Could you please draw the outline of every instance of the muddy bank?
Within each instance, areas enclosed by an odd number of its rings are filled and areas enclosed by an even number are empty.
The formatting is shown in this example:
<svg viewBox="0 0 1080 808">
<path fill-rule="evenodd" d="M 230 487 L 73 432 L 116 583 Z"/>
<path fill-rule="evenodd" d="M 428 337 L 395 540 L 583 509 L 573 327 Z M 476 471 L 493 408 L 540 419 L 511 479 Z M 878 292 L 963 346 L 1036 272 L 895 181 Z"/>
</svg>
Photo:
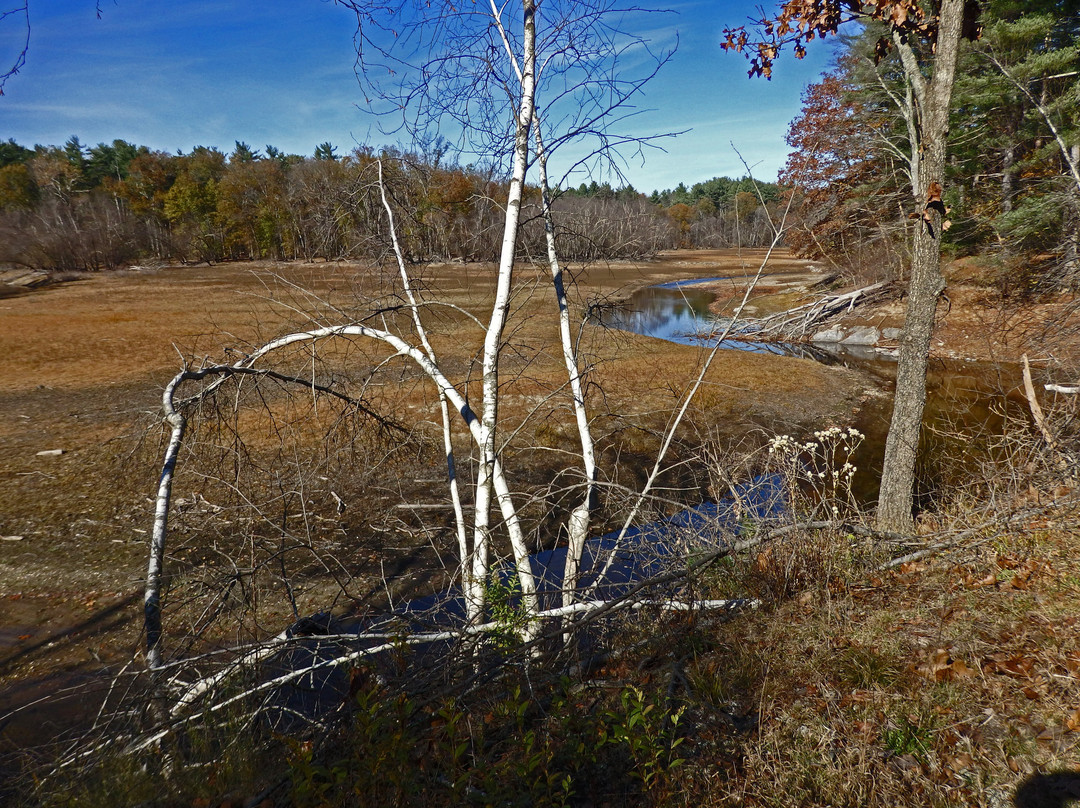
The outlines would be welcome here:
<svg viewBox="0 0 1080 808">
<path fill-rule="evenodd" d="M 931 357 L 988 362 L 1018 362 L 1025 353 L 1035 362 L 1068 366 L 1080 359 L 1080 297 L 1066 293 L 1044 298 L 1003 297 L 996 289 L 998 268 L 979 264 L 976 259 L 967 258 L 947 263 L 943 271 L 948 285 L 940 302 L 931 350 Z M 835 294 L 855 288 L 826 272 L 820 263 L 788 258 L 786 263 L 764 274 L 743 313 L 748 318 L 762 317 L 796 307 L 825 294 Z M 886 296 L 855 308 L 846 315 L 829 322 L 849 330 L 862 327 L 892 334 L 903 326 L 907 304 L 902 282 L 896 282 Z M 719 295 L 712 308 L 716 314 L 729 315 L 740 300 L 737 285 L 728 279 L 696 285 Z M 896 347 L 896 338 L 882 337 L 879 347 Z"/>
<path fill-rule="evenodd" d="M 244 348 L 329 311 L 362 312 L 364 296 L 383 280 L 370 267 L 338 264 L 236 265 L 177 267 L 93 276 L 77 282 L 40 287 L 0 301 L 0 536 L 4 538 L 0 563 L 0 703 L 10 704 L 16 682 L 119 664 L 139 647 L 140 614 L 137 598 L 143 576 L 162 437 L 157 415 L 161 388 L 178 369 L 181 354 L 194 362 L 227 359 L 226 348 Z M 790 431 L 847 420 L 868 388 L 860 375 L 803 360 L 730 351 L 716 357 L 693 412 L 693 429 L 731 439 L 768 429 Z M 685 386 L 698 372 L 702 355 L 698 349 L 590 327 L 584 333 L 583 349 L 594 366 L 591 378 L 604 392 L 594 403 L 607 463 L 646 454 Z M 543 269 L 522 268 L 510 340 L 532 352 L 527 362 L 515 350 L 507 354 L 508 375 L 518 373 L 505 398 L 508 424 L 521 424 L 546 389 L 556 388 L 564 377 Z M 690 277 L 753 276 L 765 251 L 674 253 L 645 263 L 620 262 L 568 270 L 575 277 L 574 304 L 582 312 L 590 300 L 617 297 L 633 289 Z M 382 595 L 381 569 L 403 577 L 426 577 L 431 560 L 391 534 L 367 533 L 359 516 L 338 520 L 328 495 L 318 504 L 341 546 L 337 551 L 356 573 L 355 591 Z M 447 265 L 424 269 L 424 283 L 448 301 L 484 316 L 491 267 Z M 436 343 L 449 368 L 464 370 L 483 340 L 467 320 L 447 315 L 441 321 Z M 432 483 L 426 472 L 400 470 L 401 475 L 367 497 L 390 517 L 403 492 L 420 502 Z M 430 392 L 422 385 L 394 385 L 382 393 L 401 417 L 430 420 Z M 199 534 L 178 532 L 184 569 L 198 569 Z M 542 419 L 534 438 L 545 450 L 568 438 Z M 325 597 L 324 587 L 316 579 L 305 583 L 304 606 Z M 780 275 L 801 264 L 781 255 L 771 269 Z M 176 495 L 197 503 L 197 488 Z M 534 475 L 539 481 L 552 470 L 539 465 Z M 621 480 L 632 484 L 636 461 Z"/>
<path fill-rule="evenodd" d="M 590 286 L 610 292 L 612 302 L 624 302 L 635 292 L 646 287 L 678 282 L 690 284 L 718 295 L 720 306 L 725 295 L 740 293 L 756 276 L 769 251 L 765 249 L 715 249 L 717 250 L 673 251 L 662 253 L 654 260 L 645 262 L 612 262 L 587 268 L 584 272 Z M 822 277 L 816 262 L 793 257 L 786 249 L 773 252 L 762 272 L 759 289 L 775 292 L 788 286 L 805 286 Z"/>
</svg>

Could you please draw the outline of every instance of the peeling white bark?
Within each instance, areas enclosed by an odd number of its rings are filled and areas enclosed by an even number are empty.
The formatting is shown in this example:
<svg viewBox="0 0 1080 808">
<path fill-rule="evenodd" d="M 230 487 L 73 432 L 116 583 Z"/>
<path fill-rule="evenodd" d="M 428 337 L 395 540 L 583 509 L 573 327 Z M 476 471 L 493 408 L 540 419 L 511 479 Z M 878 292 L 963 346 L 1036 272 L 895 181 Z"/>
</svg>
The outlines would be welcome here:
<svg viewBox="0 0 1080 808">
<path fill-rule="evenodd" d="M 176 388 L 184 379 L 184 374 L 178 374 L 167 387 L 163 395 L 166 422 L 170 428 L 170 436 L 163 463 L 155 500 L 155 513 L 152 532 L 144 599 L 144 621 L 146 637 L 146 660 L 148 668 L 153 670 L 161 666 L 162 609 L 161 604 L 161 584 L 168 525 L 172 484 L 175 474 L 177 460 L 186 427 L 186 419 L 173 407 L 173 398 Z"/>
<path fill-rule="evenodd" d="M 455 532 L 458 544 L 460 562 L 463 566 L 468 563 L 469 551 L 464 514 L 457 477 L 452 438 L 452 433 L 448 402 L 446 396 L 440 393 L 438 397 L 439 401 L 445 456 L 447 465 L 448 485 L 455 517 Z M 419 308 L 399 242 L 392 208 L 387 198 L 383 175 L 383 166 L 380 158 L 378 165 L 380 197 L 387 215 L 390 236 L 404 291 L 410 307 L 415 330 L 428 357 L 433 364 L 437 364 L 436 356 L 420 316 Z"/>
<path fill-rule="evenodd" d="M 254 366 L 270 353 L 293 344 L 337 337 L 358 336 L 384 342 L 400 355 L 409 357 L 434 383 L 440 396 L 454 406 L 478 446 L 482 445 L 481 424 L 466 400 L 424 351 L 389 331 L 355 324 L 320 328 L 284 335 L 262 346 L 234 365 L 219 365 L 179 372 L 168 384 L 163 395 L 163 407 L 166 419 L 172 430 L 155 502 L 155 515 L 144 600 L 144 618 L 147 635 L 147 664 L 152 670 L 161 666 L 162 612 L 160 594 L 172 483 L 186 423 L 182 414 L 183 406 L 216 389 L 222 379 L 218 379 L 198 395 L 183 402 L 177 402 L 177 392 L 182 382 L 216 376 L 259 373 Z M 490 471 L 501 513 L 511 539 L 522 587 L 523 599 L 528 615 L 537 612 L 534 580 L 522 529 L 501 462 L 494 457 Z M 333 392 L 307 381 L 270 373 L 279 380 L 298 382 L 321 392 Z"/>
<path fill-rule="evenodd" d="M 472 567 L 466 586 L 471 612 L 478 615 L 483 609 L 483 586 L 490 569 L 490 520 L 491 488 L 493 484 L 505 519 L 508 512 L 509 490 L 505 480 L 496 476 L 499 366 L 504 330 L 508 316 L 524 187 L 529 159 L 529 138 L 534 112 L 536 71 L 536 5 L 534 0 L 522 0 L 522 63 L 520 69 L 520 95 L 516 113 L 512 173 L 509 188 L 494 301 L 485 336 L 482 365 L 482 400 L 478 441 L 480 456 L 476 483 Z M 516 564 L 523 605 L 529 616 L 538 612 L 534 581 L 523 534 L 508 522 L 507 527 Z M 511 50 L 505 31 L 499 22 L 499 30 L 507 47 Z M 492 3 L 492 14 L 498 23 L 499 13 Z"/>
<path fill-rule="evenodd" d="M 541 121 L 538 115 L 535 125 L 536 153 L 539 173 L 549 270 L 556 299 L 561 348 L 570 388 L 581 450 L 583 468 L 586 480 L 583 502 L 572 511 L 567 521 L 568 549 L 564 570 L 563 603 L 568 606 L 574 601 L 581 557 L 588 534 L 591 509 L 595 505 L 597 476 L 594 445 L 585 402 L 584 390 L 577 352 L 572 336 L 567 296 L 557 250 L 547 169 L 547 156 L 541 130 Z"/>
</svg>

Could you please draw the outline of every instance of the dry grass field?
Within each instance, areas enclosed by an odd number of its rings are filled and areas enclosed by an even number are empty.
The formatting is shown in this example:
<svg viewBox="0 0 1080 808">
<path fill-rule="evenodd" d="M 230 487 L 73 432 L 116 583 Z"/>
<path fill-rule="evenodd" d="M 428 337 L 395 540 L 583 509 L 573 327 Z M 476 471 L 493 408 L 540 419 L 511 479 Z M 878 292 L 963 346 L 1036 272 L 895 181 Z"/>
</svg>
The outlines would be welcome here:
<svg viewBox="0 0 1080 808">
<path fill-rule="evenodd" d="M 324 263 L 166 267 L 87 276 L 0 300 L 0 546 L 0 682 L 33 681 L 56 671 L 98 667 L 126 659 L 138 648 L 139 603 L 160 453 L 160 391 L 182 362 L 223 361 L 263 339 L 311 325 L 367 315 L 365 307 L 387 282 L 375 268 L 357 265 Z M 583 331 L 583 349 L 594 366 L 592 406 L 605 461 L 620 481 L 632 485 L 655 438 L 702 359 L 699 350 L 590 326 Z M 757 428 L 816 424 L 850 413 L 863 383 L 854 373 L 804 361 L 725 350 L 710 369 L 692 419 L 692 430 L 734 440 Z M 508 382 L 501 415 L 510 427 L 526 423 L 536 444 L 549 450 L 528 458 L 526 477 L 557 476 L 559 442 L 572 436 L 556 402 L 543 402 L 562 382 L 550 292 L 540 271 L 523 267 L 508 333 L 504 375 Z M 642 286 L 680 278 L 752 275 L 762 255 L 726 251 L 669 255 L 645 264 L 618 263 L 572 270 L 577 303 L 617 299 Z M 491 267 L 439 264 L 421 273 L 429 295 L 485 316 Z M 435 417 L 429 388 L 394 364 L 370 396 L 410 428 L 422 428 Z M 455 378 L 463 378 L 483 341 L 479 330 L 462 315 L 442 308 L 432 313 L 436 346 Z M 392 497 L 423 497 L 424 474 L 397 466 L 398 479 L 380 478 L 368 498 L 393 509 Z M 375 363 L 381 358 L 360 346 L 331 346 L 319 359 L 326 364 Z M 385 569 L 387 560 L 360 534 L 353 537 L 357 549 L 350 562 Z M 258 413 L 247 413 L 244 430 L 256 445 L 261 440 Z M 783 255 L 768 271 L 780 272 L 803 265 Z M 345 528 L 361 534 L 367 524 L 359 516 Z"/>
<path fill-rule="evenodd" d="M 532 791 L 553 804 L 764 806 L 898 805 L 1065 806 L 1080 790 L 1080 567 L 1076 477 L 1021 418 L 999 440 L 1000 455 L 919 518 L 919 535 L 895 545 L 842 530 L 799 533 L 713 567 L 694 583 L 711 596 L 758 597 L 763 607 L 733 620 L 721 614 L 651 615 L 626 627 L 625 653 L 550 701 L 538 679 L 534 696 L 492 688 L 449 706 L 417 705 L 416 737 L 384 732 L 401 702 L 361 692 L 360 724 L 318 759 L 287 743 L 271 778 L 245 744 L 226 744 L 230 754 L 178 774 L 116 769 L 107 759 L 90 779 L 77 774 L 43 789 L 28 804 L 88 804 L 237 805 L 277 782 L 281 804 L 341 804 L 358 795 L 376 805 L 375 792 L 357 791 L 388 753 L 419 764 L 392 768 L 391 780 L 432 804 L 456 804 L 451 776 L 520 801 Z M 0 695 L 0 708 L 32 705 L 0 720 L 0 756 L 82 722 L 110 672 L 139 655 L 142 580 L 161 450 L 160 392 L 183 362 L 224 361 L 262 341 L 299 328 L 372 316 L 393 324 L 392 279 L 358 264 L 180 266 L 93 276 L 0 299 Z M 269 398 L 226 418 L 227 428 L 195 427 L 177 486 L 169 565 L 191 584 L 214 583 L 208 569 L 260 532 L 240 525 L 222 501 L 221 446 L 243 434 L 246 466 L 234 473 L 255 491 L 303 483 L 309 537 L 347 582 L 315 564 L 292 566 L 292 596 L 301 611 L 361 612 L 392 596 L 432 584 L 454 551 L 443 514 L 400 507 L 442 499 L 436 417 L 428 385 L 400 361 L 361 343 L 342 341 L 286 358 L 286 366 L 332 373 L 405 429 L 384 434 L 363 418 L 344 430 L 331 409 L 301 396 Z M 875 383 L 856 372 L 800 360 L 726 350 L 717 356 L 682 430 L 654 512 L 708 495 L 709 464 L 776 431 L 797 434 L 851 421 Z M 500 417 L 519 445 L 506 454 L 534 543 L 551 544 L 559 533 L 544 515 L 558 500 L 574 433 L 568 424 L 550 295 L 542 273 L 523 266 L 507 336 Z M 594 384 L 590 407 L 609 492 L 598 531 L 618 512 L 617 486 L 637 486 L 673 407 L 702 362 L 701 350 L 587 325 L 580 344 Z M 429 297 L 460 308 L 432 307 L 428 313 L 436 348 L 453 379 L 466 385 L 483 338 L 463 311 L 485 316 L 491 267 L 448 264 L 424 268 L 421 282 Z M 576 312 L 670 279 L 751 276 L 759 256 L 722 252 L 672 253 L 653 262 L 574 268 Z M 939 354 L 1008 355 L 1031 347 L 1013 330 L 985 326 L 994 310 L 968 288 L 939 329 Z M 266 585 L 255 623 L 204 641 L 227 641 L 275 633 L 292 619 Z M 774 308 L 805 264 L 781 255 L 754 306 Z M 630 763 L 611 743 L 612 733 L 633 727 Z M 741 285 L 730 279 L 712 284 L 723 306 Z M 897 313 L 889 303 L 858 316 L 878 324 Z M 466 727 L 473 758 L 457 757 L 459 727 Z M 663 722 L 680 716 L 677 751 Z M 334 455 L 320 448 L 327 434 L 339 441 Z M 1013 313 L 997 322 L 1033 320 L 1034 314 Z M 383 804 L 403 804 L 391 789 Z M 338 514 L 332 494 L 349 506 Z"/>
</svg>

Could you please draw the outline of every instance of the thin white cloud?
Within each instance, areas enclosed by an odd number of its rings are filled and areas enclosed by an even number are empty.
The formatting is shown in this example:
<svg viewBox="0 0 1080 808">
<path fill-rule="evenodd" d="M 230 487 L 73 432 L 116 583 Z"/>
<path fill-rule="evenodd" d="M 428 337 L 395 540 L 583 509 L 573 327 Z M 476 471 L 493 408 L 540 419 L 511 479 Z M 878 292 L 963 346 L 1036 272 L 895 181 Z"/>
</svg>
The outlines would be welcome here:
<svg viewBox="0 0 1080 808">
<path fill-rule="evenodd" d="M 169 151 L 207 144 L 230 150 L 235 139 L 262 148 L 267 142 L 297 153 L 311 153 L 317 143 L 328 140 L 348 149 L 358 140 L 384 142 L 398 137 L 379 135 L 381 120 L 363 108 L 364 92 L 353 73 L 353 22 L 348 12 L 330 3 L 297 3 L 293 0 L 171 2 L 167 0 L 119 0 L 103 3 L 104 19 L 94 20 L 92 1 L 38 3 L 30 64 L 0 99 L 0 134 L 24 143 L 60 143 L 73 133 L 89 143 L 120 137 Z M 669 187 L 743 169 L 727 144 L 734 140 L 748 157 L 774 173 L 785 157 L 784 131 L 798 108 L 799 92 L 825 61 L 816 48 L 808 61 L 784 63 L 773 82 L 747 80 L 745 60 L 718 48 L 723 25 L 740 24 L 753 9 L 752 3 L 675 0 L 673 14 L 628 16 L 625 22 L 659 51 L 679 40 L 680 47 L 672 63 L 633 102 L 638 114 L 616 125 L 615 131 L 644 136 L 659 132 L 693 129 L 680 138 L 663 142 L 668 153 L 647 148 L 645 166 L 628 148 L 626 174 L 638 188 Z M 646 66 L 645 49 L 632 49 L 621 63 L 631 75 Z"/>
</svg>

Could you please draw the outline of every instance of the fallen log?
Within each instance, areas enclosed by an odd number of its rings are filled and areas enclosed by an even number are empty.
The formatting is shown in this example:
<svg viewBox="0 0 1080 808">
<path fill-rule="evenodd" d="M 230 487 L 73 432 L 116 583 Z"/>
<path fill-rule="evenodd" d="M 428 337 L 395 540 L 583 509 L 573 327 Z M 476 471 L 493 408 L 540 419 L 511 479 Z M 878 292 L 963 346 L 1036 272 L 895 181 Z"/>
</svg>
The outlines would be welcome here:
<svg viewBox="0 0 1080 808">
<path fill-rule="evenodd" d="M 809 332 L 830 318 L 842 313 L 850 313 L 858 305 L 864 304 L 880 297 L 888 284 L 884 281 L 843 293 L 820 297 L 812 302 L 761 318 L 747 321 L 739 327 L 739 337 L 754 336 L 791 341 L 804 340 Z"/>
</svg>

